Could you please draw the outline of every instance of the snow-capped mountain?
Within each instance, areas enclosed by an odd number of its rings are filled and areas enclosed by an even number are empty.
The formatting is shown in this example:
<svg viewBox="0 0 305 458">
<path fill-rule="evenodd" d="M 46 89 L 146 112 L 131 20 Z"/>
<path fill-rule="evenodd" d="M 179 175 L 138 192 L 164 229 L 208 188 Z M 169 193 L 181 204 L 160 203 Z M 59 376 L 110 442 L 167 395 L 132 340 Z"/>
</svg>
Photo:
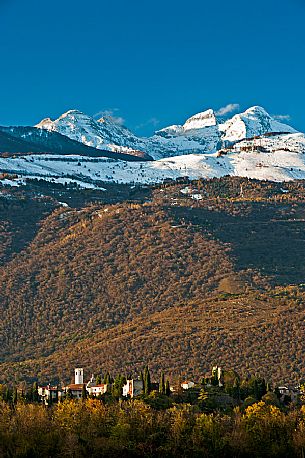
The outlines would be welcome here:
<svg viewBox="0 0 305 458">
<path fill-rule="evenodd" d="M 25 178 L 36 178 L 61 183 L 74 181 L 83 187 L 103 189 L 104 182 L 127 183 L 131 184 L 156 183 L 168 178 L 175 179 L 182 176 L 188 176 L 192 179 L 218 177 L 228 175 L 279 181 L 298 179 L 305 179 L 305 135 L 282 123 L 273 118 L 261 107 L 252 107 L 224 122 L 218 119 L 213 110 L 206 110 L 191 117 L 182 125 L 173 125 L 157 131 L 152 137 L 144 138 L 138 137 L 111 117 L 104 117 L 97 121 L 77 110 L 71 110 L 54 121 L 48 118 L 32 128 L 18 127 L 0 128 L 0 151 L 5 152 L 0 158 L 0 171 L 19 176 L 10 184 L 24 183 Z M 124 153 L 138 154 L 137 162 L 130 162 L 129 155 Z M 148 158 L 145 153 L 157 160 L 144 162 Z M 20 147 L 17 155 L 8 154 Z"/>
<path fill-rule="evenodd" d="M 220 126 L 220 130 L 223 132 L 223 139 L 233 142 L 239 140 L 264 134 L 270 132 L 292 133 L 297 131 L 288 125 L 279 122 L 270 116 L 262 107 L 255 106 L 248 109 L 244 113 L 237 114 Z"/>
<path fill-rule="evenodd" d="M 274 120 L 262 107 L 254 106 L 242 113 L 237 114 L 225 122 L 218 120 L 214 111 L 210 109 L 192 116 L 182 125 L 172 125 L 159 130 L 151 137 L 138 137 L 127 128 L 121 125 L 112 116 L 105 116 L 97 120 L 77 110 L 70 110 L 53 121 L 49 118 L 42 120 L 36 127 L 50 131 L 54 131 L 92 147 L 120 152 L 127 152 L 131 150 L 143 151 L 156 159 L 179 155 L 199 153 L 214 153 L 229 143 L 270 132 L 280 132 L 291 133 L 296 132 L 293 128 Z"/>
<path fill-rule="evenodd" d="M 108 116 L 103 117 L 97 120 L 77 110 L 70 110 L 63 114 L 57 119 L 53 121 L 49 118 L 44 119 L 34 127 L 58 132 L 72 139 L 98 149 L 106 149 L 115 151 L 120 147 L 119 149 L 125 148 L 126 150 L 133 149 L 139 140 L 131 131 L 117 123 L 114 117 Z"/>
<path fill-rule="evenodd" d="M 226 175 L 247 177 L 264 180 L 281 181 L 288 181 L 296 179 L 305 179 L 305 136 L 299 133 L 261 137 L 251 140 L 244 140 L 236 144 L 231 148 L 212 154 L 192 154 L 166 158 L 154 161 L 134 162 L 75 155 L 58 156 L 52 155 L 34 155 L 22 157 L 0 157 L 0 171 L 19 176 L 12 184 L 24 183 L 25 178 L 35 178 L 58 183 L 66 183 L 75 182 L 82 187 L 89 188 L 103 189 L 103 184 L 112 182 L 133 184 L 146 184 L 159 183 L 168 178 L 175 179 L 182 176 L 187 176 L 191 179 L 221 177 Z"/>
<path fill-rule="evenodd" d="M 129 152 L 121 151 L 115 152 L 108 149 L 99 149 L 91 147 L 83 143 L 72 139 L 55 131 L 50 131 L 33 127 L 18 126 L 6 127 L 0 126 L 0 154 L 12 154 L 21 155 L 25 153 L 46 153 L 67 155 L 68 154 L 75 154 L 93 157 L 107 157 L 115 159 L 128 160 L 151 160 L 153 159 L 144 153 L 136 151 L 127 151 Z"/>
</svg>

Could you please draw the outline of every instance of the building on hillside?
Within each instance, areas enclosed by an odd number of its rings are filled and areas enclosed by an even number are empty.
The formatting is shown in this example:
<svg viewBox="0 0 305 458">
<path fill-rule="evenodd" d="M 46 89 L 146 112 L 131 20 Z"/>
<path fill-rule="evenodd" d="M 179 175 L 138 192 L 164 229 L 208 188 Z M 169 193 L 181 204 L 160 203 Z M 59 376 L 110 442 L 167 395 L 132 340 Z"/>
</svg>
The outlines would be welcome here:
<svg viewBox="0 0 305 458">
<path fill-rule="evenodd" d="M 62 392 L 57 386 L 46 385 L 48 386 L 38 386 L 38 395 L 43 404 L 48 405 L 53 404 L 51 403 L 56 403 L 61 400 Z"/>
<path fill-rule="evenodd" d="M 123 387 L 123 396 L 125 397 L 129 396 L 132 398 L 136 396 L 141 395 L 143 392 L 143 384 L 142 380 L 136 379 L 129 379 L 131 380 L 127 380 L 126 384 Z"/>
<path fill-rule="evenodd" d="M 65 386 L 60 389 L 56 387 L 48 385 L 46 386 L 38 386 L 38 394 L 41 401 L 46 405 L 48 405 L 54 402 L 57 402 L 70 395 L 73 398 L 78 399 L 82 398 L 83 394 L 84 386 L 88 395 L 97 396 L 102 395 L 106 393 L 107 389 L 107 384 L 96 384 L 93 374 L 91 378 L 85 385 L 84 380 L 84 373 L 83 368 L 75 368 L 74 375 L 74 383 L 69 384 Z"/>
<path fill-rule="evenodd" d="M 214 378 L 218 380 L 218 384 L 220 387 L 223 386 L 223 373 L 222 368 L 216 365 L 217 366 L 213 366 L 212 371 L 212 378 Z"/>
<path fill-rule="evenodd" d="M 107 391 L 107 384 L 96 384 L 95 379 L 93 373 L 91 377 L 91 378 L 86 385 L 86 389 L 89 395 L 93 396 L 97 396 L 105 394 Z"/>
<path fill-rule="evenodd" d="M 196 384 L 192 381 L 185 381 L 181 383 L 181 387 L 185 390 L 187 390 L 194 387 L 195 385 Z"/>
<path fill-rule="evenodd" d="M 77 399 L 78 399 L 82 398 L 83 386 L 85 385 L 81 384 L 70 384 L 64 387 L 63 388 L 63 395 L 67 396 L 70 392 L 71 397 Z"/>
<path fill-rule="evenodd" d="M 293 401 L 296 401 L 299 395 L 303 393 L 297 388 L 288 386 L 281 386 L 277 388 L 279 393 L 280 393 L 280 399 L 283 403 L 285 400 L 285 398 L 290 398 L 292 402 Z"/>
<path fill-rule="evenodd" d="M 83 368 L 75 368 L 75 384 L 79 384 L 83 385 L 84 381 L 84 375 Z"/>
<path fill-rule="evenodd" d="M 74 375 L 75 373 L 75 383 L 67 385 L 63 387 L 63 392 L 66 396 L 68 392 L 69 393 L 73 396 L 71 397 L 78 399 L 82 397 L 82 394 L 84 385 L 84 381 L 83 368 L 75 368 Z"/>
<path fill-rule="evenodd" d="M 88 383 L 86 387 L 86 388 L 89 395 L 96 396 L 102 395 L 106 393 L 107 391 L 107 384 L 103 384 L 93 385 L 88 386 Z"/>
</svg>

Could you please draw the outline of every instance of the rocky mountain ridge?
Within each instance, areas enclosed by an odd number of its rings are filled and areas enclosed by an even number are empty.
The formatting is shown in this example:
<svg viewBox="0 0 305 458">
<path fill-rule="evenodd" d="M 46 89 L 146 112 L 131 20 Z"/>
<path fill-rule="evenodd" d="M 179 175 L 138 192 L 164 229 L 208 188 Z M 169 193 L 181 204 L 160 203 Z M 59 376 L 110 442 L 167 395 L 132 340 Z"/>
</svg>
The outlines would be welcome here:
<svg viewBox="0 0 305 458">
<path fill-rule="evenodd" d="M 35 127 L 51 131 L 55 131 L 94 148 L 124 152 L 131 150 L 140 150 L 156 159 L 187 154 L 213 153 L 227 145 L 246 138 L 264 134 L 269 132 L 286 133 L 296 133 L 295 129 L 288 125 L 281 123 L 268 114 L 262 107 L 254 106 L 242 113 L 236 115 L 224 122 L 218 119 L 214 111 L 209 109 L 188 118 L 183 125 L 172 125 L 157 131 L 150 137 L 138 137 L 127 128 L 118 123 L 116 119 L 110 116 L 105 116 L 97 120 L 77 110 L 70 110 L 55 120 L 47 118 L 38 123 Z"/>
</svg>

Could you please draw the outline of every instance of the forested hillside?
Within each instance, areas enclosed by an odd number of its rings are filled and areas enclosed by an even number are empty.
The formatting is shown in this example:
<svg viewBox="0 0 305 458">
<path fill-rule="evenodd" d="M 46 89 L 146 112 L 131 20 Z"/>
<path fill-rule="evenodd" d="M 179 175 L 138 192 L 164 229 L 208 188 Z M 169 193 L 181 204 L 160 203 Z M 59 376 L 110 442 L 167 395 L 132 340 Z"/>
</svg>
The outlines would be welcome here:
<svg viewBox="0 0 305 458">
<path fill-rule="evenodd" d="M 297 380 L 304 375 L 304 297 L 303 283 L 305 276 L 303 254 L 305 250 L 305 192 L 303 182 L 284 185 L 251 181 L 244 179 L 226 178 L 156 187 L 151 194 L 143 190 L 143 202 L 129 201 L 112 204 L 96 200 L 89 206 L 61 207 L 54 197 L 24 196 L 21 192 L 1 197 L 1 220 L 3 235 L 0 240 L 2 265 L 0 269 L 1 338 L 0 355 L 2 380 L 69 378 L 74 365 L 82 364 L 89 371 L 122 371 L 135 374 L 146 362 L 156 373 L 161 367 L 174 376 L 199 376 L 216 363 L 243 371 L 258 372 L 277 381 Z"/>
</svg>

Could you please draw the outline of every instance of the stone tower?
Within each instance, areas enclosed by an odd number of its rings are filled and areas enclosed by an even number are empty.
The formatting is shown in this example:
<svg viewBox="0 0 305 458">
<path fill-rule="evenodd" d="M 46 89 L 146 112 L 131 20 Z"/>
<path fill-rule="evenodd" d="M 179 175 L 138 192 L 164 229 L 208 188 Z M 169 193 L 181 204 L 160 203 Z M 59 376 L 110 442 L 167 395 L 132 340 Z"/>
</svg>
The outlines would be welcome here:
<svg viewBox="0 0 305 458">
<path fill-rule="evenodd" d="M 75 384 L 81 384 L 85 383 L 83 381 L 83 368 L 75 368 Z"/>
</svg>

